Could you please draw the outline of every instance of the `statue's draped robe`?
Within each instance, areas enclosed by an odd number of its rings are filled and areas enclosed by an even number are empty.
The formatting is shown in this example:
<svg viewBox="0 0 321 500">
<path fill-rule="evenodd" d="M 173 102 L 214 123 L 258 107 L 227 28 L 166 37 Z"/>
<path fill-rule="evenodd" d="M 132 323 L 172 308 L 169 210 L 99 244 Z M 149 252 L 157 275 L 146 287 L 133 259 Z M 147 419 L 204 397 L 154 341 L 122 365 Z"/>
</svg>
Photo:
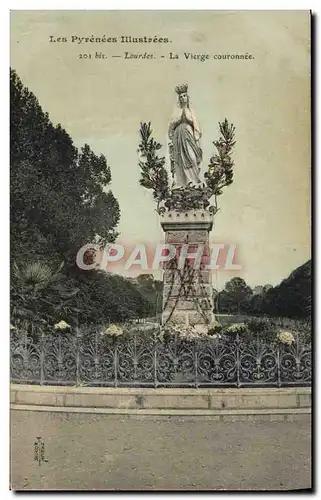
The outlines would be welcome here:
<svg viewBox="0 0 321 500">
<path fill-rule="evenodd" d="M 194 113 L 190 108 L 177 108 L 173 114 L 169 126 L 169 139 L 172 144 L 172 149 L 171 160 L 174 164 L 174 173 L 175 187 L 185 186 L 190 182 L 194 185 L 200 182 L 199 176 L 200 170 L 200 164 L 202 160 L 202 152 L 199 143 L 201 132 Z"/>
</svg>

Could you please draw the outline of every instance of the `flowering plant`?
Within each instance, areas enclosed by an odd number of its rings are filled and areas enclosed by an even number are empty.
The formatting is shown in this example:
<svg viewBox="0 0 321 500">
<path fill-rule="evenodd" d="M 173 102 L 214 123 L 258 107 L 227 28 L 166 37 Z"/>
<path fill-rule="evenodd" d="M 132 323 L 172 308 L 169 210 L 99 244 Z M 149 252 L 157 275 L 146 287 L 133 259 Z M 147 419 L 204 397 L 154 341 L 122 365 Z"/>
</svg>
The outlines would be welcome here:
<svg viewBox="0 0 321 500">
<path fill-rule="evenodd" d="M 222 329 L 222 324 L 217 321 L 213 321 L 215 322 L 212 322 L 209 328 L 208 333 L 209 335 L 213 336 L 218 334 L 221 333 Z"/>
<path fill-rule="evenodd" d="M 168 338 L 174 336 L 182 340 L 191 341 L 197 339 L 204 338 L 208 338 L 208 328 L 204 325 L 195 325 L 195 326 L 183 324 L 178 325 L 166 325 L 162 330 L 162 336 Z"/>
<path fill-rule="evenodd" d="M 106 329 L 104 333 L 107 335 L 114 337 L 117 337 L 123 334 L 123 329 L 119 326 L 115 324 L 110 324 Z"/>
<path fill-rule="evenodd" d="M 293 335 L 291 332 L 287 331 L 283 331 L 281 330 L 277 335 L 277 339 L 280 342 L 284 344 L 291 345 L 294 341 L 295 340 Z"/>
<path fill-rule="evenodd" d="M 179 326 L 184 324 L 185 325 L 187 323 L 182 321 L 182 318 L 181 318 L 174 316 L 170 318 L 169 321 L 166 322 L 166 326 L 169 327 Z"/>
<path fill-rule="evenodd" d="M 245 324 L 243 323 L 234 323 L 226 328 L 224 333 L 231 334 L 241 334 L 247 331 L 247 328 Z"/>
<path fill-rule="evenodd" d="M 60 322 L 54 325 L 54 329 L 57 330 L 67 330 L 65 329 L 70 328 L 70 325 L 63 320 L 60 321 Z"/>
</svg>

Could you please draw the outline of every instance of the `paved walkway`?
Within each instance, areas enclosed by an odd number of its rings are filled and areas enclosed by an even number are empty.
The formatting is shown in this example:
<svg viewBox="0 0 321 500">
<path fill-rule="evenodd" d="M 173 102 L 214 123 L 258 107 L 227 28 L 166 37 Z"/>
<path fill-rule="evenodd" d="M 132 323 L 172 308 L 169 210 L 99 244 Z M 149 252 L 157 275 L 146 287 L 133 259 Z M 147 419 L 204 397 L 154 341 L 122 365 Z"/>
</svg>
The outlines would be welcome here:
<svg viewBox="0 0 321 500">
<path fill-rule="evenodd" d="M 12 488 L 19 490 L 42 489 L 47 490 L 64 489 L 81 490 L 106 489 L 141 490 L 151 489 L 238 490 L 276 490 L 310 488 L 311 484 L 310 416 L 299 416 L 294 422 L 250 421 L 220 422 L 208 420 L 201 417 L 133 417 L 109 415 L 68 414 L 19 411 L 11 411 L 12 466 L 11 479 Z M 45 462 L 40 466 L 34 458 L 34 443 L 37 436 L 41 436 L 45 445 Z"/>
</svg>

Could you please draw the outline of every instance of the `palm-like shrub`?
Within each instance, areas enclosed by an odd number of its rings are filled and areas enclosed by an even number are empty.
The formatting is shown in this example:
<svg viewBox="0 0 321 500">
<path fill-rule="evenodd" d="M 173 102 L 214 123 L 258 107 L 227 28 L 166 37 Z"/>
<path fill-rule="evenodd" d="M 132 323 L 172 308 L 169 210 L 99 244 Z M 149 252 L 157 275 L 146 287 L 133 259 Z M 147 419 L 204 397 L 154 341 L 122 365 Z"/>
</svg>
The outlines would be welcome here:
<svg viewBox="0 0 321 500">
<path fill-rule="evenodd" d="M 58 268 L 54 269 L 50 266 L 44 263 L 37 261 L 38 262 L 28 263 L 21 265 L 14 263 L 12 267 L 11 286 L 11 324 L 22 326 L 29 331 L 29 327 L 52 325 L 57 321 L 65 317 L 70 321 L 76 316 L 77 312 L 75 305 L 74 296 L 78 293 L 78 289 L 74 287 L 71 283 L 67 284 L 66 278 L 62 272 L 63 262 Z"/>
</svg>

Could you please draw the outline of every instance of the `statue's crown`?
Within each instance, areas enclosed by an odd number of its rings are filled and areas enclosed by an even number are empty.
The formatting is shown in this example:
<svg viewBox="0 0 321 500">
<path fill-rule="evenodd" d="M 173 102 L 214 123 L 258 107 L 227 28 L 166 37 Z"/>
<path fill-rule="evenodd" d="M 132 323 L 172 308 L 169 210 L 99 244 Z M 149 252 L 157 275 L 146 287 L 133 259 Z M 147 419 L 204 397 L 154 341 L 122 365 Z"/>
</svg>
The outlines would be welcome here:
<svg viewBox="0 0 321 500">
<path fill-rule="evenodd" d="M 188 89 L 188 85 L 187 83 L 183 83 L 185 84 L 175 86 L 175 90 L 177 94 L 186 93 L 187 93 Z"/>
</svg>

